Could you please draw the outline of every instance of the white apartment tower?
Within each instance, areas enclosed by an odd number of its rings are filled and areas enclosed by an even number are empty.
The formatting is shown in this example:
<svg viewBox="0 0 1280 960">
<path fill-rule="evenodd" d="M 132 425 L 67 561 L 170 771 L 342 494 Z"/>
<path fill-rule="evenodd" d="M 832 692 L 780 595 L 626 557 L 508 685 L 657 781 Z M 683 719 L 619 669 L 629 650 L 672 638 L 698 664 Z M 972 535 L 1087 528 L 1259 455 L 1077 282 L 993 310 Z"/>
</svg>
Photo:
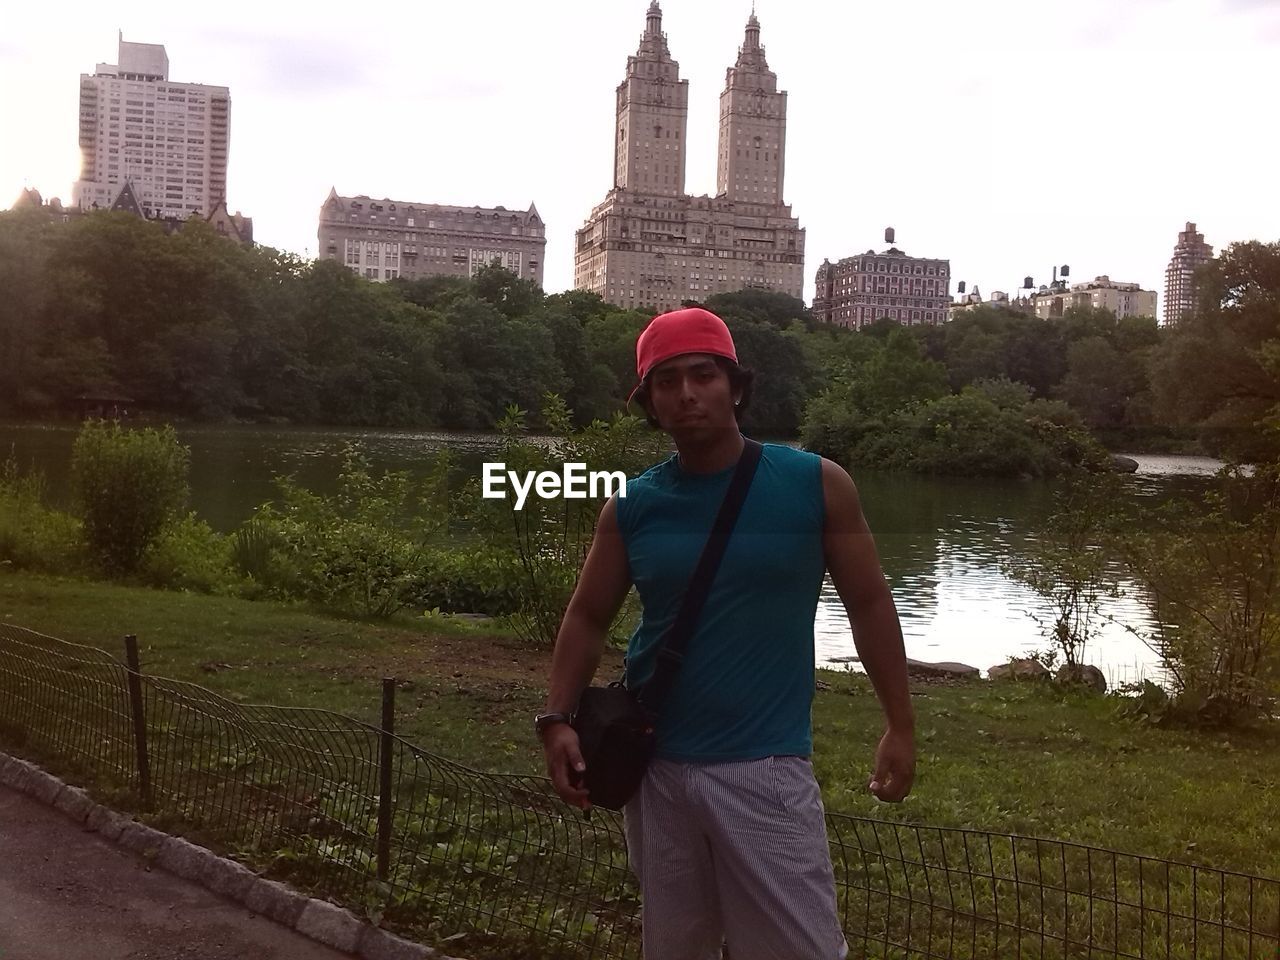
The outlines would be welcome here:
<svg viewBox="0 0 1280 960">
<path fill-rule="evenodd" d="M 128 182 L 147 216 L 185 218 L 196 212 L 207 217 L 226 197 L 230 97 L 227 87 L 169 81 L 169 61 L 163 45 L 126 42 L 119 36 L 118 64 L 97 63 L 94 74 L 81 74 L 80 89 L 79 141 L 82 153 L 81 177 L 73 186 L 73 201 L 82 208 L 109 208 Z"/>
</svg>

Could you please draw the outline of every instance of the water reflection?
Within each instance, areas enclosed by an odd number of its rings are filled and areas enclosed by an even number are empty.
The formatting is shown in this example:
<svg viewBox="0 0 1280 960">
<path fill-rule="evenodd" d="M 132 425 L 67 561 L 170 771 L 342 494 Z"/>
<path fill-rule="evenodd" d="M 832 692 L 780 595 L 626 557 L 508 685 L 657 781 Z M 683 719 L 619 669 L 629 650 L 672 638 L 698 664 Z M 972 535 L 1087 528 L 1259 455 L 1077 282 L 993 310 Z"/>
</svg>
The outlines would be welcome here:
<svg viewBox="0 0 1280 960">
<path fill-rule="evenodd" d="M 1042 597 L 1003 574 L 1002 565 L 1022 549 L 1052 509 L 1052 486 L 1043 483 L 941 479 L 862 473 L 856 479 L 900 616 L 908 656 L 925 661 L 957 660 L 984 670 L 1013 656 L 1048 647 L 1045 631 L 1052 622 L 1052 611 Z M 1097 631 L 1083 659 L 1100 667 L 1111 684 L 1159 678 L 1158 658 L 1135 633 L 1148 633 L 1154 622 L 1132 583 L 1121 583 L 1121 597 L 1104 601 Z M 1139 472 L 1125 480 L 1134 497 L 1166 497 L 1174 492 L 1200 488 L 1220 463 L 1203 458 L 1140 458 Z M 821 596 L 815 626 L 819 663 L 844 666 L 856 653 L 843 605 L 828 579 Z"/>
</svg>

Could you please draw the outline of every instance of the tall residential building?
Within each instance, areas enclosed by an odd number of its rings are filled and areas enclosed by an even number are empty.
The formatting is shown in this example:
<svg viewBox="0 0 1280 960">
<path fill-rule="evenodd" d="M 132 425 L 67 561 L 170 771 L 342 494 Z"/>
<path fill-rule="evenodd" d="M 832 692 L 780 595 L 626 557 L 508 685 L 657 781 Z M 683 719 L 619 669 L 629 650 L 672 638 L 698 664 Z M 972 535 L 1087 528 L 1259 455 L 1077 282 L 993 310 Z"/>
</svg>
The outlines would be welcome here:
<svg viewBox="0 0 1280 960">
<path fill-rule="evenodd" d="M 751 14 L 735 64 L 728 68 L 721 98 L 716 197 L 685 194 L 685 146 L 687 142 L 688 82 L 679 78 L 679 64 L 671 57 L 657 0 L 650 4 L 636 56 L 628 57 L 625 77 L 616 90 L 613 186 L 575 235 L 575 287 L 596 293 L 617 305 L 665 310 L 718 293 L 750 288 L 778 290 L 800 298 L 803 281 L 804 231 L 782 198 L 786 123 L 786 93 L 778 90 L 776 76 L 768 67 L 757 18 Z"/>
<path fill-rule="evenodd" d="M 1157 291 L 1142 290 L 1139 284 L 1115 282 L 1103 274 L 1092 281 L 1072 285 L 1068 291 L 1065 281 L 1058 281 L 1029 296 L 1033 312 L 1038 318 L 1047 319 L 1062 317 L 1065 311 L 1073 307 L 1091 307 L 1109 310 L 1118 318 L 1133 316 L 1157 317 Z"/>
<path fill-rule="evenodd" d="M 893 246 L 881 253 L 869 250 L 864 254 L 842 259 L 833 265 L 828 259 L 817 269 L 815 295 L 812 309 L 816 320 L 856 329 L 876 320 L 888 318 L 905 325 L 936 324 L 946 321 L 951 304 L 949 288 L 950 267 L 948 260 L 912 257 Z"/>
<path fill-rule="evenodd" d="M 1175 324 L 1193 312 L 1196 306 L 1196 289 L 1194 281 L 1194 270 L 1213 259 L 1213 249 L 1196 229 L 1196 223 L 1187 222 L 1184 231 L 1180 232 L 1174 253 L 1166 269 L 1165 278 L 1165 305 L 1164 324 Z"/>
<path fill-rule="evenodd" d="M 169 61 L 163 45 L 126 42 L 120 35 L 117 64 L 97 63 L 94 75 L 81 74 L 80 87 L 79 142 L 82 154 L 81 176 L 73 187 L 73 202 L 84 208 L 110 208 L 126 183 L 130 183 L 147 217 L 186 218 L 194 212 L 207 217 L 226 199 L 230 99 L 227 87 L 169 81 Z"/>
<path fill-rule="evenodd" d="M 428 203 L 371 199 L 367 196 L 341 197 L 332 189 L 319 214 L 319 258 L 336 260 L 367 279 L 384 281 L 400 277 L 411 279 L 441 275 L 467 277 L 494 261 L 520 277 L 542 285 L 546 230 L 533 203 L 526 211 L 513 211 L 501 206 L 493 208 L 445 206 Z"/>
</svg>

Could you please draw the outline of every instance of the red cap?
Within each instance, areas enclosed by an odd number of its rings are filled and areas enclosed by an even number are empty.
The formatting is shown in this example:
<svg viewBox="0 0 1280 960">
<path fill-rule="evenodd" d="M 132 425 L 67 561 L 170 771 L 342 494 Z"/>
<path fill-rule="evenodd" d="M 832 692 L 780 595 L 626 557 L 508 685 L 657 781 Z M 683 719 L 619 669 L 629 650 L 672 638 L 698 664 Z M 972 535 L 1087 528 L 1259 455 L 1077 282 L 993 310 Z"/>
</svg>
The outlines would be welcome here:
<svg viewBox="0 0 1280 960">
<path fill-rule="evenodd" d="M 693 353 L 700 353 L 723 357 L 737 363 L 736 351 L 730 332 L 722 319 L 703 308 L 691 307 L 656 316 L 639 335 L 636 346 L 638 380 L 642 381 L 658 365 L 676 356 Z M 639 387 L 639 382 L 629 395 L 628 403 Z"/>
</svg>

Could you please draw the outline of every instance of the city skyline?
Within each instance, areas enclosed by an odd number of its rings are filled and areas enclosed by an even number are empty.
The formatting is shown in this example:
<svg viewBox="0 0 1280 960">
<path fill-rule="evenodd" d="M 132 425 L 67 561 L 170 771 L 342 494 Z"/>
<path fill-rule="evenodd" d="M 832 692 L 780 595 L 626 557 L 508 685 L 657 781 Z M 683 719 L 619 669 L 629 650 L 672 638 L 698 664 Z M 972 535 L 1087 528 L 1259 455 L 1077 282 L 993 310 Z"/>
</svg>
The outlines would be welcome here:
<svg viewBox="0 0 1280 960">
<path fill-rule="evenodd" d="M 810 302 L 819 264 L 881 248 L 884 226 L 896 227 L 899 247 L 911 255 L 950 259 L 952 283 L 1013 292 L 1027 273 L 1045 283 L 1054 264 L 1069 263 L 1076 277 L 1100 275 L 1158 290 L 1180 229 L 1193 220 L 1217 252 L 1233 241 L 1280 237 L 1280 188 L 1272 171 L 1280 135 L 1266 119 L 1280 70 L 1280 4 L 1247 0 L 1134 0 L 1115 10 L 1100 2 L 1021 4 L 1008 0 L 902 3 L 890 9 L 845 9 L 763 0 L 755 5 L 770 63 L 789 95 L 785 196 L 807 231 L 804 296 Z M 166 45 L 173 81 L 227 86 L 236 107 L 226 194 L 229 208 L 253 216 L 259 242 L 316 256 L 316 214 L 329 192 L 522 209 L 535 202 L 547 226 L 545 286 L 550 293 L 572 286 L 574 234 L 610 185 L 615 88 L 623 73 L 618 52 L 635 48 L 648 0 L 602 5 L 565 1 L 536 7 L 501 1 L 481 8 L 403 9 L 369 32 L 297 4 L 264 7 L 235 2 L 185 15 L 162 3 L 76 4 L 72 15 L 21 7 L 0 42 L 0 119 L 10 135 L 0 163 L 0 204 L 11 205 L 25 185 L 68 202 L 79 170 L 76 117 L 79 75 L 112 58 L 119 29 L 127 40 Z M 667 0 L 662 7 L 671 50 L 689 84 L 688 193 L 715 193 L 716 99 L 751 10 L 750 2 Z"/>
</svg>

